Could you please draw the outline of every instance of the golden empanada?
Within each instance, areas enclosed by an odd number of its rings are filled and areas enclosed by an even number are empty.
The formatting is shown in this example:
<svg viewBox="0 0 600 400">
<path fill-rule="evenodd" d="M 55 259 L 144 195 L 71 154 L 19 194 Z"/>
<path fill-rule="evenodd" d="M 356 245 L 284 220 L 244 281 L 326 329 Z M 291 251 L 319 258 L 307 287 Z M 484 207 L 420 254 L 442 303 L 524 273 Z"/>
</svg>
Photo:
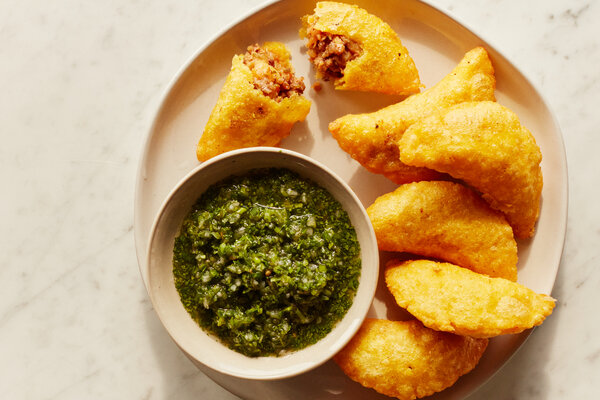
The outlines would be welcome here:
<svg viewBox="0 0 600 400">
<path fill-rule="evenodd" d="M 197 146 L 197 159 L 203 161 L 229 150 L 255 146 L 277 146 L 284 137 L 288 136 L 294 123 L 304 120 L 310 109 L 310 101 L 302 96 L 304 85 L 302 78 L 295 78 L 290 61 L 290 54 L 282 43 L 269 42 L 260 47 L 258 45 L 250 46 L 244 55 L 237 55 L 233 57 L 231 70 L 222 89 Z"/>
<path fill-rule="evenodd" d="M 540 165 L 542 158 L 541 152 L 533 136 L 519 121 L 518 117 L 506 107 L 491 101 L 467 102 L 429 116 L 408 128 L 400 141 L 400 156 L 403 163 L 419 167 L 425 167 L 449 174 L 464 181 L 482 193 L 482 196 L 493 208 L 502 211 L 513 228 L 516 237 L 525 238 L 533 236 L 540 207 L 540 200 L 543 183 L 542 173 Z"/>
<path fill-rule="evenodd" d="M 467 53 L 453 71 L 434 86 L 422 93 L 413 95 L 400 102 L 372 113 L 360 114 L 350 114 L 337 119 L 329 124 L 329 129 L 341 148 L 371 172 L 384 175 L 398 184 L 422 180 L 440 179 L 444 175 L 431 169 L 409 166 L 401 162 L 398 146 L 398 142 L 408 127 L 428 115 L 464 101 L 494 100 L 495 79 L 492 65 L 485 49 L 477 47 Z"/>
<path fill-rule="evenodd" d="M 515 334 L 541 324 L 547 316 L 551 314 L 554 307 L 554 299 L 549 296 L 537 293 L 517 283 L 500 278 L 491 278 L 452 264 L 435 262 L 428 260 L 403 261 L 390 262 L 385 271 L 386 284 L 400 306 L 404 308 L 429 328 L 472 337 L 487 338 L 504 334 Z"/>
<path fill-rule="evenodd" d="M 411 400 L 431 395 L 453 385 L 458 378 L 470 371 L 476 366 L 488 344 L 487 339 L 475 339 L 432 330 L 425 327 L 418 321 L 392 321 L 373 319 L 366 319 L 357 333 L 347 345 L 333 359 L 350 378 L 366 387 L 375 389 L 377 392 L 403 400 Z"/>
<path fill-rule="evenodd" d="M 406 252 L 424 256 L 438 258 L 493 277 L 501 277 L 515 281 L 517 277 L 517 247 L 511 227 L 501 213 L 493 209 L 472 190 L 459 183 L 444 181 L 421 181 L 400 186 L 395 191 L 380 196 L 367 210 L 375 232 L 379 248 L 385 251 Z"/>
<path fill-rule="evenodd" d="M 333 79 L 336 89 L 345 90 L 365 91 L 405 95 L 419 92 L 421 86 L 417 69 L 407 50 L 391 27 L 379 18 L 354 5 L 327 1 L 317 3 L 313 14 L 303 17 L 303 26 L 299 34 L 307 39 L 308 54 L 316 69 L 318 78 Z"/>
</svg>

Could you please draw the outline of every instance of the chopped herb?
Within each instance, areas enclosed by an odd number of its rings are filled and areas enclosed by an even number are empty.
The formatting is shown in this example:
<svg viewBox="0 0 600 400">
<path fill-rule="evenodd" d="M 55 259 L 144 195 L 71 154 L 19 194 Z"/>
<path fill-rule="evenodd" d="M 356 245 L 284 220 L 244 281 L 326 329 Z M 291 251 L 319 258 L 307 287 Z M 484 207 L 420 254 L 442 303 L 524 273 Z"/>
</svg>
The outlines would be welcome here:
<svg viewBox="0 0 600 400">
<path fill-rule="evenodd" d="M 326 190 L 286 169 L 257 169 L 246 175 L 232 177 L 210 187 L 198 200 L 184 221 L 174 246 L 173 269 L 175 284 L 184 307 L 201 327 L 215 335 L 229 347 L 248 356 L 280 355 L 313 344 L 328 334 L 351 306 L 357 288 L 361 265 L 359 243 L 349 217 L 340 204 Z"/>
</svg>

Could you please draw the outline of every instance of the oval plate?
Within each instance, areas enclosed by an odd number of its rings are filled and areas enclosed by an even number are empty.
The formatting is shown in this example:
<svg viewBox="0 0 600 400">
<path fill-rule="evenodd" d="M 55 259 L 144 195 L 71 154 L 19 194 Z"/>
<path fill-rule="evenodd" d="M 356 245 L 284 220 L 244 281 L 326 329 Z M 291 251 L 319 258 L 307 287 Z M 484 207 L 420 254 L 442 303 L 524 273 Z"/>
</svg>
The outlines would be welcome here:
<svg viewBox="0 0 600 400">
<path fill-rule="evenodd" d="M 341 150 L 326 128 L 329 122 L 345 114 L 370 112 L 399 101 L 398 97 L 367 93 L 334 91 L 330 83 L 324 82 L 319 93 L 310 88 L 316 80 L 298 32 L 301 16 L 312 13 L 315 2 L 306 0 L 284 0 L 269 3 L 222 32 L 196 53 L 177 75 L 166 93 L 147 138 L 140 163 L 136 184 L 134 226 L 135 244 L 143 280 L 147 284 L 144 261 L 151 225 L 164 199 L 177 182 L 198 164 L 195 154 L 195 147 L 231 66 L 231 59 L 236 54 L 243 53 L 248 45 L 268 41 L 280 41 L 286 44 L 292 55 L 292 61 L 297 75 L 305 77 L 306 95 L 312 102 L 311 110 L 305 122 L 296 125 L 281 146 L 310 156 L 328 166 L 347 182 L 367 207 L 380 195 L 393 190 L 397 186 L 385 178 L 368 172 Z M 567 166 L 560 130 L 545 101 L 525 76 L 492 46 L 455 19 L 432 6 L 417 0 L 359 0 L 354 3 L 383 18 L 398 34 L 417 65 L 422 83 L 429 88 L 450 72 L 468 50 L 480 45 L 488 50 L 496 72 L 498 102 L 513 110 L 535 137 L 543 155 L 542 168 L 545 178 L 541 211 L 536 234 L 531 240 L 519 241 L 519 282 L 540 293 L 551 293 L 559 265 L 565 237 L 567 213 Z M 219 384 L 244 399 L 276 400 L 304 398 L 362 400 L 387 398 L 350 380 L 331 360 L 315 370 L 293 378 L 276 381 L 250 381 L 224 375 L 198 364 L 201 370 Z M 465 397 L 479 387 L 503 365 L 525 340 L 530 332 L 493 338 L 476 369 L 459 379 L 454 386 L 429 398 L 434 399 L 457 399 Z M 375 299 L 368 316 L 391 319 L 405 319 L 406 315 L 396 306 L 381 279 Z"/>
</svg>

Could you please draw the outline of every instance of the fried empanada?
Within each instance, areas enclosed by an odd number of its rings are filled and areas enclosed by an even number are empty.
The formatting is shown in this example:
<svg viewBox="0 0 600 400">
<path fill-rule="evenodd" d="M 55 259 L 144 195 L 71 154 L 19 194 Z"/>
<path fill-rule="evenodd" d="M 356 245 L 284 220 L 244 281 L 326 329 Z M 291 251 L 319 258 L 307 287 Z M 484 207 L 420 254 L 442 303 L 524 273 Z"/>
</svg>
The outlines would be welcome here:
<svg viewBox="0 0 600 400">
<path fill-rule="evenodd" d="M 244 55 L 237 55 L 233 57 L 231 70 L 221 91 L 216 105 L 213 109 L 197 147 L 197 159 L 203 161 L 229 150 L 255 146 L 277 146 L 284 137 L 288 136 L 294 123 L 304 120 L 310 109 L 310 101 L 302 96 L 305 86 L 302 79 L 295 77 L 290 61 L 290 54 L 283 44 L 278 42 L 269 42 L 260 47 L 256 45 L 250 46 Z"/>
<path fill-rule="evenodd" d="M 375 92 L 391 94 L 406 95 L 419 92 L 421 86 L 417 69 L 407 50 L 402 44 L 397 35 L 387 23 L 358 6 L 334 2 L 318 2 L 313 14 L 302 17 L 303 26 L 300 31 L 300 36 L 307 39 L 307 52 L 317 72 L 317 77 L 327 80 L 333 80 L 336 89 Z"/>
<path fill-rule="evenodd" d="M 354 338 L 334 357 L 334 361 L 338 364 L 345 374 L 355 381 L 382 394 L 404 400 L 410 400 L 427 396 L 440 391 L 454 384 L 458 378 L 472 370 L 479 361 L 488 344 L 487 339 L 476 339 L 430 330 L 417 321 L 392 321 L 373 319 L 366 319 Z"/>
<path fill-rule="evenodd" d="M 392 261 L 387 267 L 385 273 L 386 284 L 400 306 L 404 308 L 430 329 L 481 338 L 487 338 L 505 334 L 514 334 L 541 324 L 547 316 L 551 314 L 554 307 L 554 299 L 549 296 L 537 293 L 517 283 L 500 278 L 491 278 L 452 264 L 435 262 L 428 260 L 416 260 L 412 261 Z"/>
<path fill-rule="evenodd" d="M 449 174 L 464 181 L 482 193 L 482 197 L 495 209 L 502 211 L 513 228 L 516 237 L 525 238 L 533 236 L 540 207 L 540 200 L 543 182 L 540 164 L 543 156 L 531 132 L 521 125 L 517 116 L 507 108 L 495 102 L 466 102 L 430 116 L 409 127 L 400 141 L 400 153 L 401 161 L 409 165 L 425 167 Z"/>
<path fill-rule="evenodd" d="M 495 277 L 502 277 L 513 281 L 517 280 L 517 247 L 511 227 L 501 213 L 493 209 L 472 190 L 459 183 L 444 181 L 421 181 L 400 186 L 395 191 L 380 196 L 367 210 L 377 238 L 379 248 L 385 251 L 406 252 L 440 259 L 451 262 L 480 273 Z"/>
<path fill-rule="evenodd" d="M 443 175 L 430 169 L 408 166 L 400 161 L 398 142 L 407 128 L 419 120 L 434 112 L 442 110 L 456 104 L 467 101 L 494 100 L 495 79 L 492 65 L 485 48 L 477 47 L 467 53 L 453 71 L 434 86 L 422 93 L 413 95 L 400 102 L 372 113 L 360 114 L 350 114 L 337 119 L 329 124 L 329 129 L 341 148 L 371 172 L 382 174 L 398 184 L 422 180 L 440 179 Z"/>
</svg>

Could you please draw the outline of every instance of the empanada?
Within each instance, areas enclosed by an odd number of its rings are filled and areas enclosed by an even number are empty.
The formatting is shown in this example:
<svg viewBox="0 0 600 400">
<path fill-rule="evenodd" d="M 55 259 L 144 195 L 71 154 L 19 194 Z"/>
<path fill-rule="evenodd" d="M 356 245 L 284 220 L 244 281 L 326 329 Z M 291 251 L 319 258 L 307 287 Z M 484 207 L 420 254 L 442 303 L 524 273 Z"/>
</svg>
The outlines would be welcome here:
<svg viewBox="0 0 600 400">
<path fill-rule="evenodd" d="M 231 70 L 222 89 L 197 146 L 197 159 L 203 161 L 229 150 L 255 146 L 277 146 L 284 137 L 288 136 L 294 123 L 304 120 L 310 109 L 310 101 L 302 96 L 305 86 L 302 79 L 295 77 L 290 61 L 290 54 L 283 44 L 278 42 L 269 42 L 260 47 L 256 45 L 250 46 L 244 55 L 237 55 L 233 57 Z"/>
<path fill-rule="evenodd" d="M 404 308 L 428 327 L 435 330 L 481 338 L 487 338 L 505 334 L 515 334 L 541 324 L 547 316 L 551 314 L 554 307 L 554 299 L 549 296 L 537 293 L 517 283 L 500 278 L 491 278 L 452 264 L 435 262 L 428 260 L 403 261 L 390 262 L 385 271 L 386 284 L 400 306 Z"/>
<path fill-rule="evenodd" d="M 542 159 L 541 152 L 533 136 L 519 121 L 518 117 L 506 107 L 491 101 L 482 102 L 466 102 L 427 117 L 408 128 L 400 141 L 400 156 L 403 163 L 418 167 L 425 167 L 449 174 L 453 177 L 464 181 L 482 193 L 482 196 L 493 208 L 502 211 L 513 228 L 515 236 L 525 239 L 533 236 L 539 212 L 543 180 L 540 164 Z"/>
<path fill-rule="evenodd" d="M 380 196 L 367 210 L 375 232 L 379 248 L 385 251 L 406 252 L 451 262 L 480 273 L 495 277 L 502 277 L 513 281 L 517 280 L 517 245 L 511 228 L 502 214 L 490 207 L 477 193 L 461 184 L 447 181 L 421 181 L 400 186 L 395 191 Z"/>
<path fill-rule="evenodd" d="M 479 361 L 488 344 L 487 339 L 477 339 L 434 331 L 425 327 L 419 321 L 393 321 L 373 319 L 366 319 L 357 333 L 347 345 L 333 359 L 350 378 L 366 387 L 375 389 L 377 392 L 403 400 L 410 400 L 427 396 L 440 391 L 454 384 L 457 379 L 473 369 Z"/>
<path fill-rule="evenodd" d="M 372 113 L 360 114 L 349 114 L 335 120 L 329 124 L 329 130 L 338 143 L 340 147 L 371 172 L 384 175 L 398 184 L 422 180 L 440 179 L 444 175 L 431 169 L 409 166 L 401 162 L 398 146 L 398 142 L 408 127 L 428 115 L 464 101 L 494 100 L 495 79 L 492 65 L 485 49 L 478 47 L 466 53 L 454 70 L 434 86 L 422 93 L 413 95 L 400 102 Z"/>
<path fill-rule="evenodd" d="M 402 44 L 397 35 L 387 23 L 358 6 L 334 2 L 318 2 L 313 14 L 302 17 L 303 25 L 299 35 L 307 39 L 308 54 L 317 72 L 317 77 L 334 81 L 335 89 L 376 92 L 391 94 L 407 95 L 419 92 L 421 86 L 417 69 L 407 50 Z"/>
</svg>

